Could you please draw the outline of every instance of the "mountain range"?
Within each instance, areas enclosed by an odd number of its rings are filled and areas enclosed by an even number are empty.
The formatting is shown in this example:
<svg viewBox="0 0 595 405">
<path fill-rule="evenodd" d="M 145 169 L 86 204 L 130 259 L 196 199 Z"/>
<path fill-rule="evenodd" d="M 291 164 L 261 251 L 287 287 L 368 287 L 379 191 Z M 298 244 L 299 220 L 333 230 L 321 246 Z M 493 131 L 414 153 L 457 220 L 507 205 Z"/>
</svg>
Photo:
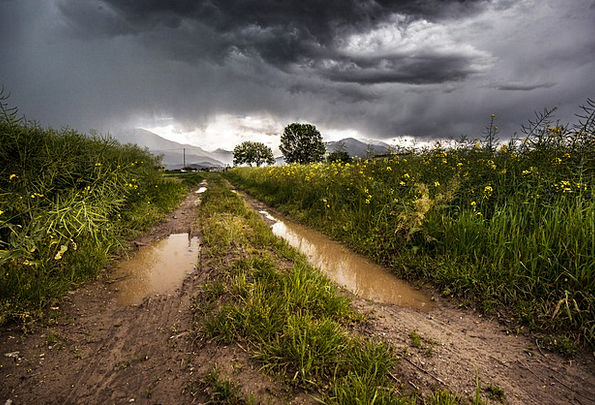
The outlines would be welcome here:
<svg viewBox="0 0 595 405">
<path fill-rule="evenodd" d="M 181 169 L 187 167 L 198 169 L 203 169 L 222 168 L 233 163 L 233 153 L 222 149 L 218 149 L 212 152 L 207 151 L 200 147 L 191 145 L 183 144 L 168 140 L 150 131 L 142 129 L 137 128 L 126 130 L 112 135 L 112 137 L 124 144 L 129 143 L 136 144 L 142 147 L 146 147 L 151 153 L 162 156 L 162 164 L 169 170 Z"/>
<path fill-rule="evenodd" d="M 182 144 L 168 140 L 150 131 L 138 128 L 121 131 L 110 136 L 124 144 L 131 143 L 147 148 L 151 153 L 162 156 L 162 164 L 169 170 L 181 169 L 187 167 L 198 169 L 207 169 L 222 168 L 233 165 L 233 152 L 218 148 L 213 151 L 207 151 L 200 147 L 186 144 Z M 390 145 L 377 141 L 368 143 L 352 138 L 346 138 L 339 141 L 324 142 L 328 152 L 345 151 L 352 157 L 366 158 L 373 155 L 386 154 L 391 150 Z M 282 157 L 277 157 L 277 163 L 283 163 Z"/>
</svg>

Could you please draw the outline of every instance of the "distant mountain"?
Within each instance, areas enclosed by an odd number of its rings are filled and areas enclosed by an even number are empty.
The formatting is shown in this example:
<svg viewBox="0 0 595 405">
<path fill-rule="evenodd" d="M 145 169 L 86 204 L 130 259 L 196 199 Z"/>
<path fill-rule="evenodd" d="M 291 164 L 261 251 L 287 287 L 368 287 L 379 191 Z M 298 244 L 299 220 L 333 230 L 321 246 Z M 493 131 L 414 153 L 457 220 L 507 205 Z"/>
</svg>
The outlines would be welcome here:
<svg viewBox="0 0 595 405">
<path fill-rule="evenodd" d="M 219 148 L 214 151 L 210 152 L 211 155 L 220 161 L 230 165 L 234 164 L 233 163 L 233 152 Z"/>
<path fill-rule="evenodd" d="M 353 138 L 346 138 L 339 141 L 331 141 L 325 143 L 328 152 L 343 151 L 347 152 L 352 157 L 356 157 L 365 158 L 371 155 L 379 155 L 389 153 L 391 148 L 388 144 L 382 142 L 376 141 L 372 143 L 366 143 Z"/>
<path fill-rule="evenodd" d="M 162 156 L 162 162 L 165 167 L 170 170 L 180 169 L 184 167 L 190 167 L 199 169 L 210 168 L 221 168 L 232 162 L 232 152 L 227 152 L 229 156 L 225 154 L 223 150 L 218 150 L 214 152 L 209 152 L 199 147 L 175 142 L 166 139 L 150 131 L 136 128 L 136 129 L 125 130 L 111 136 L 124 144 L 129 143 L 136 144 L 142 147 L 146 147 L 151 153 Z"/>
</svg>

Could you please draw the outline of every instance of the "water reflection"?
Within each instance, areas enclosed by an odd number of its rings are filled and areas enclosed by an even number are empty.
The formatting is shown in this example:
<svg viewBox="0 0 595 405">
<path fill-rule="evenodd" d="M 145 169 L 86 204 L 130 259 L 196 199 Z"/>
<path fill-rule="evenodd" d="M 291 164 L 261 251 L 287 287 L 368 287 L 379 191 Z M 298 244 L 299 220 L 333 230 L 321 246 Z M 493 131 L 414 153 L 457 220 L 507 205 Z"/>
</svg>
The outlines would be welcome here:
<svg viewBox="0 0 595 405">
<path fill-rule="evenodd" d="M 123 306 L 141 303 L 144 298 L 152 294 L 161 294 L 169 292 L 180 286 L 186 275 L 193 271 L 198 257 L 199 243 L 197 237 L 190 237 L 188 233 L 172 234 L 167 238 L 159 241 L 153 245 L 141 247 L 129 260 L 122 261 L 116 270 L 116 277 L 124 280 L 118 283 L 120 293 L 118 297 L 118 304 Z"/>
<path fill-rule="evenodd" d="M 419 310 L 429 310 L 432 306 L 432 302 L 420 291 L 413 288 L 405 282 L 398 279 L 384 268 L 371 262 L 365 258 L 352 252 L 337 242 L 316 231 L 298 224 L 276 220 L 278 221 L 272 225 L 273 232 L 284 239 L 292 246 L 307 256 L 311 263 L 322 270 L 326 275 L 340 285 L 359 296 L 377 302 L 388 303 L 415 308 Z M 261 211 L 261 215 L 270 216 L 266 211 Z"/>
</svg>

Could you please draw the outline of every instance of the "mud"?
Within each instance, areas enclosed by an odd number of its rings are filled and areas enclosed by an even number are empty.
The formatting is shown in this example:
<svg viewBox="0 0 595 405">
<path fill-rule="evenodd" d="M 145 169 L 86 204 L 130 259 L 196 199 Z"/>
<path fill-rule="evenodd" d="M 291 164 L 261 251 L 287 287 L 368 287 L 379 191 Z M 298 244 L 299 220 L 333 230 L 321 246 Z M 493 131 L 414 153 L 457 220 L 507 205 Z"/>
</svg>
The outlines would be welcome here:
<svg viewBox="0 0 595 405">
<path fill-rule="evenodd" d="M 386 269 L 349 250 L 339 243 L 316 231 L 286 219 L 280 220 L 261 209 L 260 213 L 270 220 L 275 222 L 271 226 L 274 234 L 283 238 L 292 246 L 308 257 L 309 261 L 339 285 L 359 297 L 379 303 L 386 303 L 413 308 L 423 311 L 429 311 L 433 305 L 431 298 L 402 280 L 398 279 Z"/>
<path fill-rule="evenodd" d="M 114 272 L 114 276 L 121 281 L 117 282 L 115 286 L 120 292 L 118 296 L 118 304 L 122 306 L 142 303 L 145 298 L 157 294 L 163 295 L 171 292 L 180 287 L 184 279 L 190 274 L 194 272 L 198 258 L 199 242 L 197 236 L 191 237 L 188 233 L 170 234 L 163 239 L 141 247 L 127 259 L 119 263 Z"/>
<path fill-rule="evenodd" d="M 163 293 L 152 292 L 138 304 L 122 306 L 117 302 L 122 289 L 114 268 L 108 269 L 99 277 L 67 295 L 53 310 L 49 321 L 26 334 L 18 327 L 5 327 L 0 333 L 0 404 L 121 404 L 125 403 L 168 404 L 205 403 L 208 399 L 195 387 L 206 367 L 217 364 L 237 377 L 247 392 L 267 393 L 271 403 L 315 403 L 309 396 L 293 398 L 277 391 L 273 379 L 262 375 L 245 350 L 240 345 L 222 346 L 207 341 L 198 346 L 193 333 L 193 298 L 202 285 L 209 270 L 209 261 L 199 257 L 195 270 L 186 276 L 180 285 Z M 487 319 L 475 311 L 458 309 L 455 304 L 427 290 L 426 294 L 434 299 L 432 308 L 425 312 L 412 308 L 377 302 L 350 294 L 357 309 L 370 314 L 372 318 L 359 332 L 389 342 L 402 357 L 394 376 L 395 386 L 402 391 L 428 392 L 442 389 L 472 395 L 478 383 L 485 390 L 489 385 L 501 387 L 507 394 L 502 402 L 513 404 L 595 404 L 595 360 L 592 353 L 583 353 L 572 361 L 540 349 L 531 338 L 511 333 L 512 327 L 497 319 Z M 196 220 L 196 208 L 200 195 L 193 192 L 177 210 L 151 232 L 135 241 L 136 246 L 141 247 L 166 238 L 172 234 L 187 234 L 200 240 L 199 225 Z M 412 344 L 412 331 L 421 338 L 419 344 Z M 263 205 L 248 200 L 257 210 L 267 209 Z"/>
<path fill-rule="evenodd" d="M 164 293 L 153 292 L 133 305 L 121 306 L 122 273 L 118 264 L 113 268 L 108 268 L 95 280 L 68 294 L 58 307 L 53 307 L 49 325 L 39 326 L 33 333 L 24 335 L 19 327 L 6 327 L 0 335 L 0 403 L 23 404 L 101 404 L 142 403 L 166 404 L 191 402 L 187 387 L 194 377 L 195 369 L 192 362 L 194 346 L 188 339 L 192 322 L 192 295 L 200 283 L 199 273 L 185 274 L 181 283 Z M 200 234 L 195 212 L 199 198 L 193 193 L 164 222 L 132 244 L 142 249 L 171 235 L 183 233 L 194 238 Z M 5 353 L 17 353 L 12 357 L 6 357 Z"/>
</svg>

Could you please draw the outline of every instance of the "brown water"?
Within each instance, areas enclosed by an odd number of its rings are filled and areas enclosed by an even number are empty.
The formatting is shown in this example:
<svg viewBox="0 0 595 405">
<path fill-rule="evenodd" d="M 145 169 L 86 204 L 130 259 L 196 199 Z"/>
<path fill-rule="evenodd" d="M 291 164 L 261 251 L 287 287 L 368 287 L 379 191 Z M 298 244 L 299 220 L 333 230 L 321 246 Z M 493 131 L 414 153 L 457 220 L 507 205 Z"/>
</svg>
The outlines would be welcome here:
<svg viewBox="0 0 595 405">
<path fill-rule="evenodd" d="M 272 229 L 275 234 L 285 239 L 290 245 L 306 255 L 311 263 L 322 270 L 329 278 L 358 296 L 377 302 L 394 304 L 414 308 L 420 310 L 430 310 L 433 305 L 431 300 L 420 291 L 415 289 L 405 282 L 397 278 L 383 267 L 375 264 L 363 257 L 352 252 L 337 242 L 330 239 L 321 233 L 295 223 L 277 220 L 265 211 L 260 211 L 262 215 L 276 222 L 272 225 Z"/>
<path fill-rule="evenodd" d="M 116 277 L 124 279 L 116 285 L 119 289 L 118 304 L 122 306 L 140 304 L 146 296 L 157 294 L 165 294 L 174 290 L 181 285 L 185 277 L 194 270 L 198 258 L 199 244 L 197 237 L 190 237 L 188 233 L 174 234 L 149 246 L 143 246 L 127 260 L 121 262 L 116 271 Z"/>
</svg>

